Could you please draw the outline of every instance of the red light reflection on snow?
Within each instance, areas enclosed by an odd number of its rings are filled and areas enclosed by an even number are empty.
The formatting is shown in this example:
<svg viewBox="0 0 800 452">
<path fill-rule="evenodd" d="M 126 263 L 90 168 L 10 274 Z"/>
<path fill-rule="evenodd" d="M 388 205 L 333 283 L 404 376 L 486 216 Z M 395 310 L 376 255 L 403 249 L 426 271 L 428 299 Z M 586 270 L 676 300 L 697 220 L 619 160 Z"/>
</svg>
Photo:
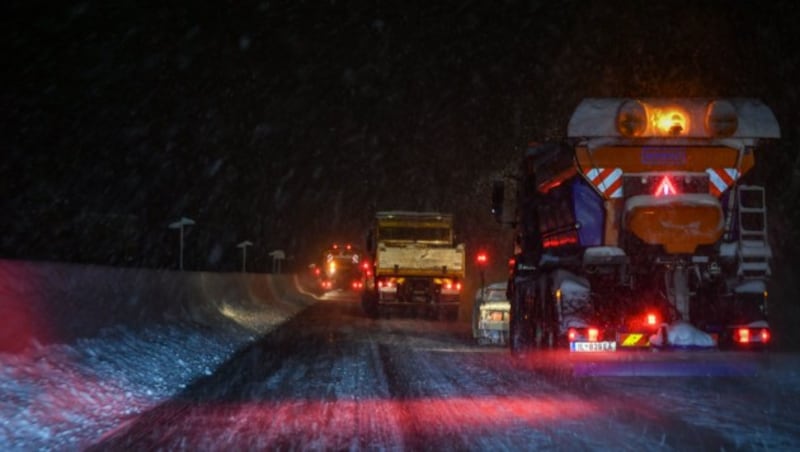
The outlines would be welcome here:
<svg viewBox="0 0 800 452">
<path fill-rule="evenodd" d="M 579 421 L 602 415 L 594 405 L 568 395 L 521 395 L 517 396 L 450 396 L 412 399 L 314 400 L 307 399 L 194 405 L 189 408 L 178 401 L 159 409 L 168 411 L 154 414 L 154 418 L 170 416 L 169 411 L 176 411 L 185 422 L 170 426 L 143 425 L 143 429 L 151 432 L 155 437 L 167 432 L 170 437 L 201 448 L 209 444 L 216 444 L 220 437 L 233 429 L 237 431 L 237 437 L 231 440 L 238 445 L 257 443 L 261 445 L 289 443 L 301 448 L 303 443 L 334 450 L 350 449 L 354 438 L 367 444 L 396 444 L 410 437 L 418 439 L 437 438 L 450 434 L 469 435 L 498 435 L 505 431 L 522 427 L 537 429 L 571 421 Z M 166 429 L 162 432 L 150 430 L 158 427 Z"/>
<path fill-rule="evenodd" d="M 34 266 L 23 262 L 0 261 L 0 352 L 8 352 L 17 353 L 22 351 L 34 341 L 47 344 L 49 336 L 46 326 L 48 319 L 44 311 L 43 294 L 50 285 L 46 276 Z"/>
</svg>

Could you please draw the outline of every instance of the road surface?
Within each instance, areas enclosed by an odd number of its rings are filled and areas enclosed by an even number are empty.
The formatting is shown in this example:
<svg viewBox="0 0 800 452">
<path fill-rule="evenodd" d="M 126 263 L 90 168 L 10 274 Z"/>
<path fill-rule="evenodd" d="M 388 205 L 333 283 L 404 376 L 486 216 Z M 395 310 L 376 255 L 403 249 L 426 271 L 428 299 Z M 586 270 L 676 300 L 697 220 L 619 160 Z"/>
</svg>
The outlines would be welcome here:
<svg viewBox="0 0 800 452">
<path fill-rule="evenodd" d="M 181 395 L 119 426 L 95 445 L 96 449 L 241 450 L 265 449 L 278 450 L 571 450 L 800 450 L 800 412 L 796 409 L 800 394 L 800 360 L 796 355 L 740 353 L 619 354 L 588 358 L 563 352 L 533 353 L 514 358 L 503 348 L 476 346 L 467 323 L 408 318 L 367 319 L 354 294 L 331 293 L 278 329 L 234 355 L 213 374 L 194 382 Z"/>
</svg>

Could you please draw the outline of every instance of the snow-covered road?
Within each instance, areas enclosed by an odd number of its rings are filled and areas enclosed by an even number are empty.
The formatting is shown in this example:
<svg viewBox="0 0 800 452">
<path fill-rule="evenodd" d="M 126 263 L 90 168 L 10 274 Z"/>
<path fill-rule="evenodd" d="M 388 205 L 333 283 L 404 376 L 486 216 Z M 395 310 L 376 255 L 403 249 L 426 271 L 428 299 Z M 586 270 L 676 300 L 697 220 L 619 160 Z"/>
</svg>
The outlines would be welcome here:
<svg viewBox="0 0 800 452">
<path fill-rule="evenodd" d="M 794 405 L 800 398 L 800 359 L 794 355 L 744 356 L 751 372 L 744 376 L 702 376 L 707 360 L 727 361 L 736 357 L 672 356 L 685 369 L 700 368 L 696 376 L 653 376 L 596 377 L 574 374 L 575 365 L 565 354 L 540 355 L 512 358 L 506 350 L 474 346 L 466 324 L 402 318 L 370 320 L 364 317 L 356 300 L 341 299 L 320 301 L 268 335 L 230 357 L 211 375 L 201 377 L 169 400 L 107 433 L 93 448 L 98 450 L 119 449 L 249 450 L 258 449 L 303 450 L 419 450 L 533 450 L 544 449 L 573 450 L 727 450 L 750 449 L 787 450 L 800 448 L 800 415 Z"/>
</svg>

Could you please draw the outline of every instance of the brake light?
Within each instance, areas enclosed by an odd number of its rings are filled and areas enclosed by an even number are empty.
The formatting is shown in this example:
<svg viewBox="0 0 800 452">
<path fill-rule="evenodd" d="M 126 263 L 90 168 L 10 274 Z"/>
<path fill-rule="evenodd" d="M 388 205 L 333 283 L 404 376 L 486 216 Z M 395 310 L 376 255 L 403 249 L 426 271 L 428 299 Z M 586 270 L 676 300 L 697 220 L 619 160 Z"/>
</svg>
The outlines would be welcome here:
<svg viewBox="0 0 800 452">
<path fill-rule="evenodd" d="M 576 339 L 577 333 L 575 329 L 573 328 L 569 328 L 568 333 L 568 339 L 569 341 L 573 341 Z"/>
<path fill-rule="evenodd" d="M 770 333 L 768 329 L 762 329 L 761 333 L 761 337 L 762 343 L 765 343 L 769 341 L 770 339 Z"/>
<path fill-rule="evenodd" d="M 652 313 L 648 313 L 646 323 L 647 321 L 647 325 L 651 326 L 655 326 L 658 322 L 658 318 L 656 314 Z"/>
<path fill-rule="evenodd" d="M 739 328 L 737 331 L 737 336 L 738 342 L 743 343 L 748 343 L 750 340 L 750 332 L 748 328 Z"/>
</svg>

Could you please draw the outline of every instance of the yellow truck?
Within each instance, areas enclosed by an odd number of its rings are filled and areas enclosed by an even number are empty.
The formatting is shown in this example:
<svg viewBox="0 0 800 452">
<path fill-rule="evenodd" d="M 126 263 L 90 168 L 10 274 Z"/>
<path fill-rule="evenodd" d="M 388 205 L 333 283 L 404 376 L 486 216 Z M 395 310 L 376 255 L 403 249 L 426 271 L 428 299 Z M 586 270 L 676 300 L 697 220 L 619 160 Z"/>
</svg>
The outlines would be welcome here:
<svg viewBox="0 0 800 452">
<path fill-rule="evenodd" d="M 368 315 L 377 316 L 391 312 L 401 312 L 432 316 L 442 319 L 455 320 L 458 315 L 465 273 L 465 245 L 456 243 L 452 214 L 436 212 L 382 211 L 376 213 L 373 226 L 370 230 L 367 241 L 367 249 L 371 257 L 372 270 L 365 279 L 362 305 Z"/>
</svg>

